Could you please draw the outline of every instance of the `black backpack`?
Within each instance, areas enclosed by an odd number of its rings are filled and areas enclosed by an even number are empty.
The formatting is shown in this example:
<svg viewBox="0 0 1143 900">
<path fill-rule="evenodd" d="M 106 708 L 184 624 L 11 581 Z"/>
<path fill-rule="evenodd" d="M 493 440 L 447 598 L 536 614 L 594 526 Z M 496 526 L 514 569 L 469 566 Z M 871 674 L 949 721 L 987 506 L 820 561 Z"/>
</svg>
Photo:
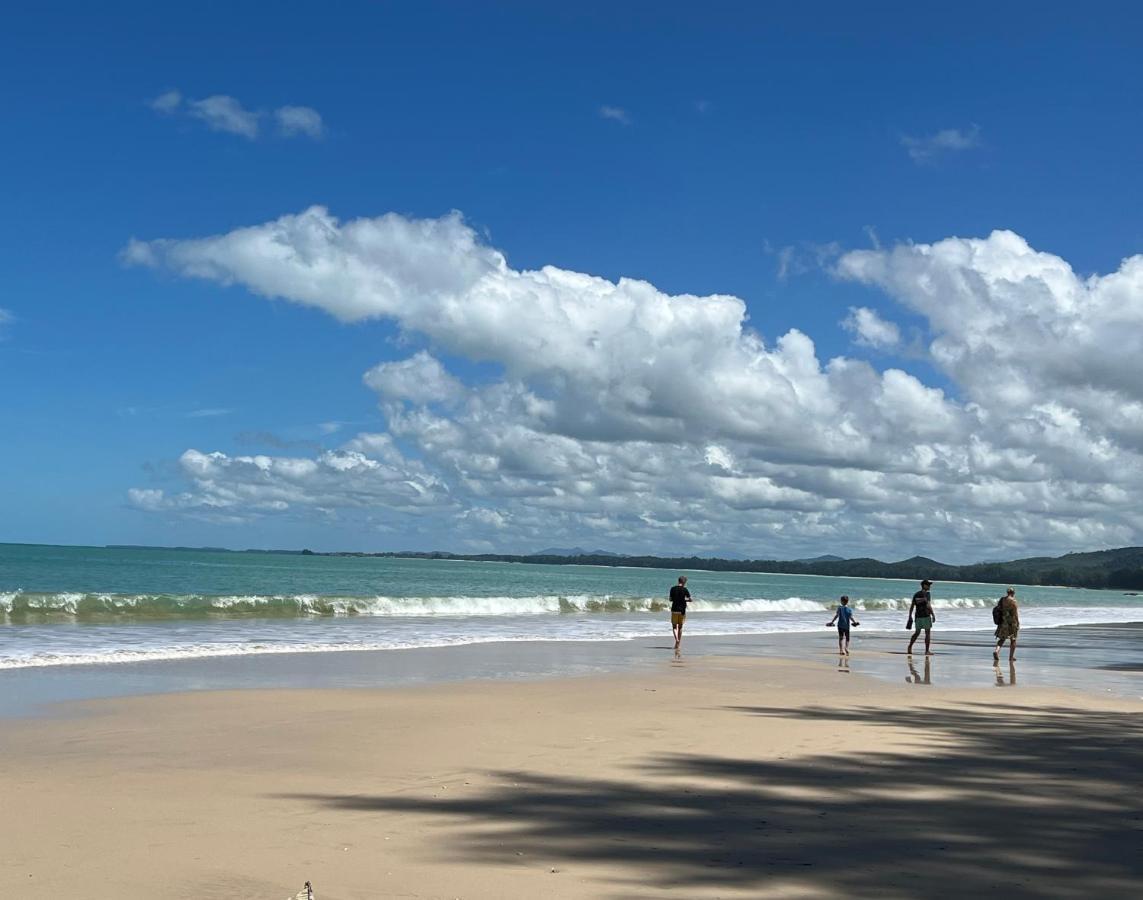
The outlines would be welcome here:
<svg viewBox="0 0 1143 900">
<path fill-rule="evenodd" d="M 1004 598 L 1000 598 L 992 609 L 992 616 L 994 624 L 998 626 L 1001 624 L 1003 615 L 1001 605 Z"/>
</svg>

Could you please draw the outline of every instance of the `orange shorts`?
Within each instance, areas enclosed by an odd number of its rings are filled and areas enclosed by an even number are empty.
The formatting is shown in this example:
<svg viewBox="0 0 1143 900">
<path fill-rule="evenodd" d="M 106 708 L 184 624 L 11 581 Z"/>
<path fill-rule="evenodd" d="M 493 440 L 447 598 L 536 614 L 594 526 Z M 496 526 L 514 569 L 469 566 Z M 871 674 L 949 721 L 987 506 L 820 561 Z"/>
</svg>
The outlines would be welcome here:
<svg viewBox="0 0 1143 900">
<path fill-rule="evenodd" d="M 686 614 L 672 611 L 671 614 L 671 622 L 672 626 L 682 625 L 684 622 Z"/>
</svg>

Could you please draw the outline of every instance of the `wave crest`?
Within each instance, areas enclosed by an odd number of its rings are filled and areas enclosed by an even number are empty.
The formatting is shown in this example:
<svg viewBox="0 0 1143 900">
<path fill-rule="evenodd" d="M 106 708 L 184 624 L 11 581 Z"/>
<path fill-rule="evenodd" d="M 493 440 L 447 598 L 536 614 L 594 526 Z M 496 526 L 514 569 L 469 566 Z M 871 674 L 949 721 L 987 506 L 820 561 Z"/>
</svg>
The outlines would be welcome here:
<svg viewBox="0 0 1143 900">
<path fill-rule="evenodd" d="M 175 618 L 361 616 L 394 617 L 468 617 L 614 613 L 658 613 L 670 608 L 666 599 L 651 597 L 577 594 L 558 595 L 401 597 L 377 596 L 262 595 L 136 594 L 14 591 L 0 594 L 0 617 L 13 621 L 49 621 L 55 619 L 152 619 Z M 691 607 L 697 611 L 740 613 L 821 611 L 830 607 L 829 603 L 795 597 L 776 599 L 757 598 L 740 600 L 696 600 Z"/>
<path fill-rule="evenodd" d="M 625 613 L 658 613 L 670 608 L 665 598 L 653 597 L 584 594 L 512 596 L 445 596 L 427 597 L 284 595 L 129 594 L 84 592 L 30 592 L 18 591 L 0 592 L 0 622 L 47 622 L 63 620 L 133 620 L 219 618 L 293 618 L 355 616 L 378 617 L 477 617 Z M 731 614 L 802 613 L 832 612 L 838 601 L 791 596 L 782 598 L 698 599 L 691 604 L 692 611 Z M 856 598 L 852 604 L 857 611 L 907 611 L 910 598 Z M 939 610 L 990 608 L 996 600 L 977 597 L 934 598 L 933 605 Z"/>
</svg>

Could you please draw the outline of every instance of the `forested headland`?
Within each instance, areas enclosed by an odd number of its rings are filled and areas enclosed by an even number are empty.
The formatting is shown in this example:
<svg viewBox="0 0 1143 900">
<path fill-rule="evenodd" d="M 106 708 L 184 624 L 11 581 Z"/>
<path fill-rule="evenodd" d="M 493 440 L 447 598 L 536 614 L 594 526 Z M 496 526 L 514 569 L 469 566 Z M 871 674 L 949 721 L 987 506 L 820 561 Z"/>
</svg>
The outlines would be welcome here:
<svg viewBox="0 0 1143 900">
<path fill-rule="evenodd" d="M 555 555 L 551 554 L 514 555 L 508 554 L 457 554 L 442 552 L 333 553 L 316 555 L 364 556 L 506 562 L 528 564 L 612 566 L 862 577 L 918 579 L 927 577 L 936 581 L 961 581 L 1006 584 L 1021 584 L 1143 591 L 1143 547 L 1129 547 L 1051 557 L 1034 557 L 1002 562 L 990 562 L 956 566 L 919 556 L 895 562 L 885 562 L 871 558 L 796 560 L 751 560 L 697 557 L 673 557 L 600 554 Z"/>
</svg>

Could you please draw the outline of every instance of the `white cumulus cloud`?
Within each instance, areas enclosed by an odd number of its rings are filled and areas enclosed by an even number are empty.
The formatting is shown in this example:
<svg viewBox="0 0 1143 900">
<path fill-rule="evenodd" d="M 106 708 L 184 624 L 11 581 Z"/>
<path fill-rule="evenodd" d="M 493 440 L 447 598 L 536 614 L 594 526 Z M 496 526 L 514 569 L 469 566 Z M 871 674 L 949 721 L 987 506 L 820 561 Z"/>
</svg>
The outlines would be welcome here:
<svg viewBox="0 0 1143 900">
<path fill-rule="evenodd" d="M 632 120 L 629 112 L 625 109 L 617 106 L 609 105 L 604 105 L 599 108 L 599 113 L 600 117 L 627 126 L 632 124 Z"/>
<path fill-rule="evenodd" d="M 281 133 L 287 136 L 302 135 L 315 139 L 323 138 L 325 132 L 324 125 L 321 115 L 312 108 L 304 106 L 282 106 L 275 110 L 274 115 Z"/>
<path fill-rule="evenodd" d="M 1143 345 L 1143 255 L 1126 259 L 1115 273 L 1081 277 L 1060 257 L 1032 249 L 1023 238 L 1009 231 L 996 231 L 984 239 L 952 238 L 929 245 L 900 245 L 889 250 L 854 251 L 841 258 L 837 270 L 843 277 L 877 286 L 928 321 L 932 337 L 932 360 L 962 386 L 974 401 L 1014 414 L 1028 405 L 1054 398 L 1084 412 L 1095 422 L 1113 424 L 1111 401 L 1125 420 L 1139 414 L 1132 405 L 1143 401 L 1143 382 L 1138 364 Z"/>
<path fill-rule="evenodd" d="M 556 267 L 516 270 L 455 213 L 422 221 L 392 214 L 343 222 L 318 208 L 211 237 L 131 241 L 123 260 L 323 310 L 346 322 L 385 317 L 434 348 L 378 365 L 363 376 L 378 397 L 386 426 L 310 458 L 237 457 L 188 451 L 181 464 L 187 491 L 135 498 L 138 506 L 261 516 L 288 510 L 383 510 L 431 524 L 435 534 L 548 546 L 557 540 L 602 542 L 630 550 L 735 550 L 752 555 L 793 555 L 824 547 L 837 552 L 982 556 L 1129 543 L 1143 526 L 1143 385 L 1133 364 L 1143 338 L 1143 256 L 1128 260 L 1113 274 L 1080 278 L 1058 257 L 1036 252 L 1014 233 L 846 253 L 836 263 L 839 277 L 875 286 L 923 321 L 929 362 L 941 371 L 952 391 L 896 367 L 880 370 L 860 358 L 820 359 L 813 339 L 796 329 L 770 342 L 749 328 L 745 302 L 730 295 L 671 295 L 637 279 L 609 280 Z M 901 341 L 897 327 L 861 306 L 846 321 L 859 340 L 889 351 Z M 448 356 L 493 364 L 500 376 L 468 385 L 441 361 Z"/>
<path fill-rule="evenodd" d="M 188 101 L 187 108 L 191 116 L 202 121 L 213 130 L 235 134 L 250 139 L 257 138 L 259 131 L 259 117 L 258 113 L 245 109 L 239 101 L 227 95 L 214 95 L 203 99 Z"/>
<path fill-rule="evenodd" d="M 967 129 L 943 129 L 926 136 L 902 136 L 901 141 L 913 161 L 920 164 L 930 162 L 937 156 L 974 149 L 981 145 L 979 127 L 975 125 Z"/>
<path fill-rule="evenodd" d="M 380 506 L 404 512 L 428 507 L 450 508 L 447 487 L 415 461 L 406 460 L 390 445 L 384 459 L 348 447 L 324 452 L 316 457 L 233 456 L 218 452 L 206 453 L 190 448 L 178 460 L 183 475 L 193 486 L 192 490 L 172 495 L 160 489 L 132 489 L 127 496 L 135 506 L 149 511 L 172 510 L 193 512 L 205 515 L 220 514 L 233 518 L 292 510 L 333 510 Z"/>
<path fill-rule="evenodd" d="M 181 106 L 183 98 L 180 92 L 176 90 L 171 90 L 159 95 L 150 101 L 151 108 L 160 113 L 169 114 L 174 112 Z"/>
<path fill-rule="evenodd" d="M 384 397 L 393 400 L 406 400 L 421 404 L 453 401 L 463 395 L 464 387 L 461 382 L 449 374 L 438 360 L 425 351 L 421 351 L 409 359 L 379 364 L 364 375 L 365 383 Z"/>
<path fill-rule="evenodd" d="M 898 345 L 901 338 L 900 331 L 897 325 L 884 319 L 874 310 L 867 307 L 851 307 L 848 315 L 842 323 L 845 328 L 853 333 L 857 342 L 874 348 L 887 349 Z"/>
<path fill-rule="evenodd" d="M 325 135 L 325 124 L 319 112 L 311 107 L 296 105 L 282 105 L 270 113 L 262 110 L 250 109 L 232 95 L 218 94 L 199 99 L 187 98 L 178 90 L 171 89 L 153 98 L 148 104 L 154 111 L 167 116 L 184 115 L 202 122 L 211 130 L 237 135 L 253 141 L 262 133 L 264 122 L 270 117 L 277 126 L 277 133 L 284 137 L 302 136 L 317 140 Z"/>
</svg>

